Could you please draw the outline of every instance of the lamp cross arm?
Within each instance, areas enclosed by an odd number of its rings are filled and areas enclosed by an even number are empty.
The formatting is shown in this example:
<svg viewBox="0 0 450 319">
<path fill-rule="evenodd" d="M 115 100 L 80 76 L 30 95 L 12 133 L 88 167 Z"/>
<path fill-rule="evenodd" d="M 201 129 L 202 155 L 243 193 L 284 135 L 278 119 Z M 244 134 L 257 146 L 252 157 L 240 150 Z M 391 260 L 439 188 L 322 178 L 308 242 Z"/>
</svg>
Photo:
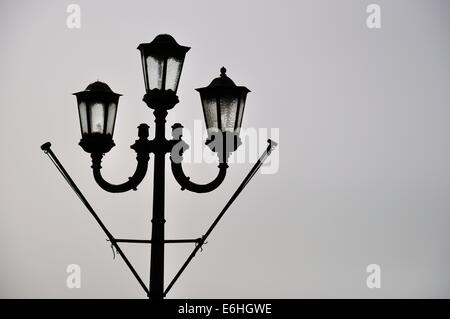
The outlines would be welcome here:
<svg viewBox="0 0 450 319">
<path fill-rule="evenodd" d="M 180 139 L 178 143 L 172 149 L 171 156 L 170 154 L 171 167 L 173 175 L 176 180 L 181 187 L 181 191 L 187 189 L 187 190 L 198 193 L 205 193 L 210 192 L 216 189 L 224 181 L 228 167 L 227 162 L 220 162 L 218 166 L 219 170 L 218 174 L 211 182 L 204 184 L 198 184 L 191 181 L 189 177 L 185 174 L 182 166 L 183 152 L 189 147 L 184 141 Z"/>
<path fill-rule="evenodd" d="M 119 193 L 131 190 L 136 190 L 137 186 L 141 183 L 147 173 L 149 157 L 148 145 L 150 141 L 148 141 L 149 131 L 148 125 L 144 124 L 140 124 L 138 128 L 138 138 L 130 148 L 134 149 L 137 154 L 137 165 L 134 174 L 125 182 L 121 184 L 111 184 L 104 179 L 101 173 L 101 164 L 104 154 L 97 152 L 91 153 L 93 175 L 96 182 L 100 187 L 106 191 L 113 193 Z"/>
<path fill-rule="evenodd" d="M 145 176 L 148 168 L 149 154 L 142 153 L 138 153 L 137 158 L 137 164 L 136 169 L 133 175 L 129 177 L 127 181 L 121 184 L 112 184 L 105 180 L 102 175 L 101 170 L 101 163 L 103 154 L 99 153 L 91 153 L 93 175 L 96 182 L 100 187 L 106 191 L 113 193 L 118 193 L 125 192 L 131 190 L 136 190 L 138 185 L 141 183 Z"/>
</svg>

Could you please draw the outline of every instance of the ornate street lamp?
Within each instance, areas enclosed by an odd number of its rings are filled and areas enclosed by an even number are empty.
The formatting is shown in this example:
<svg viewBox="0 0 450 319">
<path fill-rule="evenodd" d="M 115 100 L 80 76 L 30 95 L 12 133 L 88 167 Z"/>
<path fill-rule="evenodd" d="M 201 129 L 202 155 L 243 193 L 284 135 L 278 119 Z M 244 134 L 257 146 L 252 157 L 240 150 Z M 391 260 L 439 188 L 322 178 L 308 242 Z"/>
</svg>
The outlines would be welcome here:
<svg viewBox="0 0 450 319">
<path fill-rule="evenodd" d="M 229 155 L 237 149 L 241 143 L 239 136 L 248 88 L 237 85 L 226 75 L 226 69 L 222 66 L 220 77 L 213 80 L 209 86 L 197 89 L 200 94 L 208 135 L 206 143 L 219 157 L 218 174 L 213 180 L 205 184 L 194 183 L 185 174 L 182 167 L 183 153 L 189 146 L 182 140 L 183 126 L 176 122 L 172 127 L 172 139 L 167 140 L 165 134 L 167 113 L 178 103 L 177 90 L 186 52 L 191 48 L 179 45 L 170 35 L 158 35 L 152 42 L 139 45 L 146 93 L 143 100 L 153 111 L 155 119 L 155 132 L 153 140 L 149 140 L 149 125 L 143 124 L 138 125 L 138 138 L 131 147 L 136 153 L 137 164 L 134 174 L 123 183 L 117 185 L 106 182 L 101 173 L 101 164 L 103 156 L 114 146 L 113 136 L 117 110 L 120 94 L 114 93 L 107 84 L 97 81 L 87 86 L 85 90 L 74 94 L 77 99 L 81 133 L 82 138 L 79 144 L 85 151 L 91 154 L 93 175 L 98 185 L 108 192 L 117 193 L 136 189 L 147 173 L 150 154 L 154 156 L 153 212 L 151 240 L 115 239 L 101 221 L 51 150 L 49 142 L 40 146 L 49 156 L 94 217 L 150 298 L 162 299 L 203 243 L 224 213 L 262 164 L 276 144 L 270 140 L 268 148 L 203 237 L 195 239 L 179 240 L 166 240 L 164 234 L 165 160 L 166 154 L 170 154 L 171 167 L 173 175 L 183 190 L 204 193 L 214 190 L 223 182 L 228 167 L 227 162 Z M 164 244 L 174 242 L 194 242 L 198 245 L 167 288 L 164 292 Z M 145 285 L 117 244 L 118 242 L 139 243 L 151 243 L 150 280 L 150 289 Z"/>
<path fill-rule="evenodd" d="M 222 67 L 220 77 L 214 79 L 208 87 L 197 89 L 200 94 L 209 135 L 207 143 L 219 158 L 219 172 L 215 179 L 205 185 L 192 182 L 185 174 L 181 165 L 183 152 L 188 146 L 182 139 L 182 126 L 178 123 L 172 126 L 173 140 L 167 140 L 165 136 L 165 126 L 167 111 L 179 102 L 176 94 L 185 56 L 190 47 L 180 45 L 169 35 L 158 35 L 152 42 L 139 45 L 142 63 L 146 93 L 143 99 L 150 108 L 154 110 L 155 120 L 155 136 L 153 140 L 148 140 L 149 128 L 148 124 L 141 124 L 138 128 L 139 139 L 131 146 L 137 153 L 137 165 L 135 173 L 125 183 L 117 185 L 110 184 L 101 176 L 101 163 L 103 156 L 115 145 L 112 139 L 119 95 L 111 90 L 107 84 L 98 81 L 91 84 L 84 91 L 75 93 L 77 98 L 82 136 L 80 145 L 86 152 L 91 153 L 93 174 L 98 185 L 108 192 L 125 192 L 136 188 L 146 175 L 150 153 L 154 153 L 154 172 L 151 262 L 150 277 L 150 297 L 163 298 L 164 258 L 164 209 L 165 155 L 171 152 L 171 165 L 174 176 L 182 188 L 199 193 L 209 192 L 217 188 L 223 181 L 226 175 L 228 155 L 239 146 L 238 136 L 241 125 L 246 96 L 249 91 L 246 87 L 238 87 L 226 74 L 226 69 Z M 232 148 L 226 147 L 228 136 L 232 137 Z M 214 136 L 222 136 L 226 139 L 219 139 Z"/>
</svg>

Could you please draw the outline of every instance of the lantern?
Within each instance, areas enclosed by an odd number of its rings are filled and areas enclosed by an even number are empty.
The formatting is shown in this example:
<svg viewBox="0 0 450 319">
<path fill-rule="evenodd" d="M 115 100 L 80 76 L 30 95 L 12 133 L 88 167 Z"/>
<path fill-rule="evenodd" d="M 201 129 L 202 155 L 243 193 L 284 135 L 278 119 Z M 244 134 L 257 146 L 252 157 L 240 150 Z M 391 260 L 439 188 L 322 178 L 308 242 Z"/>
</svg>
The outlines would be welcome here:
<svg viewBox="0 0 450 319">
<path fill-rule="evenodd" d="M 142 64 L 144 76 L 145 88 L 148 93 L 154 90 L 166 91 L 170 90 L 174 93 L 176 93 L 181 73 L 186 52 L 191 48 L 179 45 L 172 36 L 165 34 L 160 34 L 152 42 L 140 44 L 138 47 L 141 53 Z"/>
<path fill-rule="evenodd" d="M 226 75 L 226 69 L 222 66 L 220 77 L 213 80 L 209 86 L 196 89 L 200 94 L 206 125 L 208 130 L 210 133 L 219 132 L 227 132 L 234 133 L 238 135 L 240 130 L 244 111 L 247 93 L 251 91 L 242 86 L 236 86 L 234 82 Z"/>
<path fill-rule="evenodd" d="M 115 145 L 112 138 L 114 130 L 118 101 L 121 94 L 114 93 L 106 83 L 97 81 L 87 86 L 85 90 L 74 94 L 77 98 L 81 132 L 82 138 L 79 145 L 87 152 L 92 153 L 96 152 L 101 153 L 106 153 Z"/>
</svg>

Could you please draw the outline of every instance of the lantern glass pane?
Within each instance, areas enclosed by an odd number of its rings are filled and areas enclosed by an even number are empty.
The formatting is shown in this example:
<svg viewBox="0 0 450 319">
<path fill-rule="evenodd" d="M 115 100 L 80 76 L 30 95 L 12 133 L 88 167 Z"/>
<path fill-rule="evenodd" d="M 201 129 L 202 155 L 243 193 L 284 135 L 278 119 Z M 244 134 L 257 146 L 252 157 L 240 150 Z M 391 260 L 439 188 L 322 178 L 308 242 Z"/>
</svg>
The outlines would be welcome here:
<svg viewBox="0 0 450 319">
<path fill-rule="evenodd" d="M 148 56 L 146 60 L 147 64 L 147 74 L 148 88 L 149 90 L 156 89 L 162 89 L 162 85 L 163 69 L 164 60 L 152 56 Z"/>
<path fill-rule="evenodd" d="M 147 77 L 148 73 L 146 60 L 143 54 L 141 57 L 143 72 L 145 88 L 147 90 L 149 90 L 148 79 Z"/>
<path fill-rule="evenodd" d="M 217 107 L 216 98 L 210 97 L 204 97 L 202 100 L 203 108 L 203 112 L 204 112 L 207 129 L 213 131 L 218 131 L 218 124 Z"/>
<path fill-rule="evenodd" d="M 236 130 L 238 134 L 239 132 L 241 127 L 242 121 L 245 105 L 246 97 L 246 92 L 245 94 L 241 94 L 241 97 L 239 101 L 238 116 L 237 115 Z"/>
<path fill-rule="evenodd" d="M 86 103 L 84 102 L 80 102 L 78 106 L 79 115 L 80 121 L 81 130 L 82 134 L 84 134 L 88 133 L 87 111 Z"/>
<path fill-rule="evenodd" d="M 115 123 L 116 114 L 117 110 L 117 104 L 115 103 L 110 103 L 108 107 L 108 114 L 106 130 L 106 134 L 108 134 L 113 135 Z"/>
<path fill-rule="evenodd" d="M 103 133 L 104 131 L 105 117 L 105 113 L 104 104 L 97 102 L 95 102 L 90 105 L 91 111 L 91 119 L 90 117 L 91 125 L 91 133 Z"/>
<path fill-rule="evenodd" d="M 236 120 L 237 104 L 238 100 L 237 97 L 229 96 L 225 97 L 220 97 L 220 115 L 221 119 L 222 131 L 227 131 L 234 132 Z"/>
<path fill-rule="evenodd" d="M 169 57 L 167 60 L 166 82 L 165 88 L 166 90 L 170 89 L 176 92 L 177 90 L 178 85 L 181 72 L 182 66 L 183 61 L 179 59 L 173 57 Z"/>
</svg>

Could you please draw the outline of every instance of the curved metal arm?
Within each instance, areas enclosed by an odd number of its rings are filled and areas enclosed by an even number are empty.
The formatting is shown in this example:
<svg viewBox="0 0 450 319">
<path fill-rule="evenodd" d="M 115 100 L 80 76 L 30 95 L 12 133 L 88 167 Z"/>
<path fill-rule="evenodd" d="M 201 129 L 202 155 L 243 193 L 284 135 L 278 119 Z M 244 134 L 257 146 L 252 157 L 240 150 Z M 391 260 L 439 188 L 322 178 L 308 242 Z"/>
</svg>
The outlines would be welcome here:
<svg viewBox="0 0 450 319">
<path fill-rule="evenodd" d="M 136 188 L 142 181 L 146 174 L 148 168 L 149 154 L 147 153 L 138 153 L 137 158 L 137 166 L 134 174 L 130 177 L 128 181 L 122 184 L 115 185 L 105 181 L 101 174 L 101 161 L 104 154 L 98 153 L 91 153 L 92 162 L 92 166 L 94 178 L 98 185 L 106 191 L 113 193 L 117 193 L 124 192 L 131 190 L 136 190 Z"/>
<path fill-rule="evenodd" d="M 190 177 L 187 177 L 184 172 L 182 166 L 182 155 L 185 149 L 187 149 L 187 144 L 181 140 L 173 149 L 170 157 L 171 163 L 171 167 L 174 177 L 181 187 L 182 190 L 186 189 L 193 192 L 200 193 L 204 193 L 212 191 L 218 187 L 222 183 L 225 178 L 228 166 L 226 162 L 222 162 L 218 164 L 219 170 L 218 174 L 214 180 L 206 184 L 197 184 L 190 181 Z M 175 154 L 175 150 L 179 148 L 179 155 Z M 174 158 L 176 155 L 176 161 Z"/>
</svg>

